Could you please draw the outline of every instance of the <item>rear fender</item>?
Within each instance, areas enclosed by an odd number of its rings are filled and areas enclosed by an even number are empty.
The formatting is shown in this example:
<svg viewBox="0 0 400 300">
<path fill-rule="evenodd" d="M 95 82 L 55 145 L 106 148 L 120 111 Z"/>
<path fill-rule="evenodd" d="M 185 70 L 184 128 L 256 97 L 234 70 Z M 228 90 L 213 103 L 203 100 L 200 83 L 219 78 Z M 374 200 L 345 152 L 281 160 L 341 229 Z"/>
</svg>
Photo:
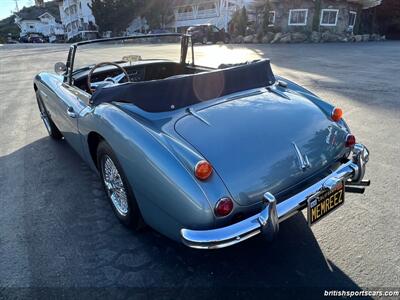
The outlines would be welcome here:
<svg viewBox="0 0 400 300">
<path fill-rule="evenodd" d="M 334 109 L 334 106 L 327 102 L 323 100 L 315 94 L 308 90 L 295 83 L 294 82 L 280 76 L 275 75 L 277 82 L 278 80 L 286 82 L 287 84 L 287 89 L 291 91 L 297 92 L 320 108 L 321 111 L 329 118 L 331 118 L 331 114 L 333 109 Z M 346 131 L 350 133 L 350 130 L 347 124 L 343 118 L 337 123 L 346 129 Z"/>
<path fill-rule="evenodd" d="M 86 141 L 90 132 L 95 132 L 103 137 L 114 151 L 125 173 L 134 193 L 145 222 L 157 230 L 173 239 L 179 239 L 179 231 L 182 227 L 199 228 L 209 228 L 215 226 L 215 218 L 206 195 L 194 179 L 192 175 L 176 156 L 156 138 L 148 132 L 148 128 L 112 104 L 101 104 L 90 113 L 80 119 L 79 127 L 82 135 Z M 88 154 L 88 147 L 85 147 Z"/>
</svg>

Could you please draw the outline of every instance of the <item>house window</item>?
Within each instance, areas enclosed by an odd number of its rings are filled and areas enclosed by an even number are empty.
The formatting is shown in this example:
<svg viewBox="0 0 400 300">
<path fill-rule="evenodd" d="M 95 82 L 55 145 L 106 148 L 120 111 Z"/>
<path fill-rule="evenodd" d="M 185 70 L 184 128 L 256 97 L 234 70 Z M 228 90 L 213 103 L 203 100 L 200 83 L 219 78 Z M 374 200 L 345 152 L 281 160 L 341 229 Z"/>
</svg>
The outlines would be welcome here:
<svg viewBox="0 0 400 300">
<path fill-rule="evenodd" d="M 357 13 L 354 11 L 350 11 L 349 14 L 349 19 L 348 24 L 349 28 L 353 28 L 355 26 L 356 18 Z"/>
<path fill-rule="evenodd" d="M 268 26 L 270 27 L 274 26 L 275 20 L 275 11 L 269 11 L 268 20 Z"/>
<path fill-rule="evenodd" d="M 303 26 L 307 24 L 308 9 L 293 9 L 289 11 L 289 20 L 288 25 L 297 26 Z"/>
<path fill-rule="evenodd" d="M 338 14 L 339 10 L 337 9 L 322 9 L 321 12 L 320 25 L 323 26 L 336 26 L 338 17 Z"/>
</svg>

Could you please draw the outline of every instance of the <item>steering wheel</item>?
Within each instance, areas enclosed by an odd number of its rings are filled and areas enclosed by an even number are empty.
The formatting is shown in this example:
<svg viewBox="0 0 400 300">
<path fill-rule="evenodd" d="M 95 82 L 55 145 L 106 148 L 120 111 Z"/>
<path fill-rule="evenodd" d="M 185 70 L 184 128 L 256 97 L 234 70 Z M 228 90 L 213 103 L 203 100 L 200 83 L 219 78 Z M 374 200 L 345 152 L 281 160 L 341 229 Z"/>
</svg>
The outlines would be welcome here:
<svg viewBox="0 0 400 300">
<path fill-rule="evenodd" d="M 90 71 L 87 78 L 87 82 L 89 93 L 92 94 L 98 86 L 106 84 L 114 83 L 114 84 L 118 83 L 124 78 L 126 78 L 126 82 L 131 82 L 131 81 L 127 72 L 123 67 L 115 63 L 111 62 L 102 62 L 97 64 L 90 70 Z M 122 71 L 122 73 L 114 77 L 108 77 L 103 81 L 98 82 L 94 83 L 91 82 L 92 76 L 95 70 L 98 68 L 107 65 L 111 65 L 116 67 Z"/>
</svg>

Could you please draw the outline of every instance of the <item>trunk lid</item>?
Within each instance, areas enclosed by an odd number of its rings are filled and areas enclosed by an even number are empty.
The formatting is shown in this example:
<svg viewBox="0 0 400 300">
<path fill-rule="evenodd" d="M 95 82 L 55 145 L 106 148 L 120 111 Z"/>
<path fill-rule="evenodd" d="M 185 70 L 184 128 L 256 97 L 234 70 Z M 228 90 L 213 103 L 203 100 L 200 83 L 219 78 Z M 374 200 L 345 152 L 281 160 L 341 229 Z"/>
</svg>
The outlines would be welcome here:
<svg viewBox="0 0 400 300">
<path fill-rule="evenodd" d="M 235 201 L 240 205 L 246 206 L 259 202 L 266 191 L 277 193 L 286 189 L 322 170 L 345 153 L 344 145 L 347 132 L 337 124 L 328 119 L 326 115 L 314 104 L 301 96 L 292 95 L 287 99 L 272 93 L 266 92 L 261 94 L 227 101 L 199 110 L 180 119 L 175 124 L 175 129 L 178 134 L 191 144 L 213 165 L 215 171 L 223 180 Z M 306 155 L 311 166 L 303 170 L 300 165 L 299 152 L 306 162 Z"/>
</svg>

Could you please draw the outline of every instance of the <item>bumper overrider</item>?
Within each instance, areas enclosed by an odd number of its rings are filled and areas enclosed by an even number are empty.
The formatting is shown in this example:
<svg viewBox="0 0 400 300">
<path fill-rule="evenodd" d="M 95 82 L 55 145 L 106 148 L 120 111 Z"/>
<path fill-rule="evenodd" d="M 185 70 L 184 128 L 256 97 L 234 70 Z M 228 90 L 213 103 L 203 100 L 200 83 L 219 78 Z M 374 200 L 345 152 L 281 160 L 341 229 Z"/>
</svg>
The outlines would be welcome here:
<svg viewBox="0 0 400 300">
<path fill-rule="evenodd" d="M 352 158 L 348 162 L 343 164 L 336 170 L 326 177 L 295 195 L 282 202 L 277 204 L 274 196 L 268 192 L 264 194 L 264 207 L 261 212 L 237 223 L 221 228 L 209 230 L 199 230 L 181 229 L 181 237 L 184 244 L 190 247 L 200 249 L 210 249 L 221 248 L 233 245 L 243 241 L 256 235 L 262 233 L 269 239 L 273 239 L 277 234 L 279 230 L 279 223 L 292 216 L 306 207 L 309 199 L 318 197 L 320 194 L 333 189 L 343 181 L 349 186 L 349 191 L 362 193 L 363 190 L 353 186 L 368 186 L 369 182 L 362 181 L 369 157 L 369 151 L 363 144 L 356 144 L 352 151 Z"/>
</svg>

